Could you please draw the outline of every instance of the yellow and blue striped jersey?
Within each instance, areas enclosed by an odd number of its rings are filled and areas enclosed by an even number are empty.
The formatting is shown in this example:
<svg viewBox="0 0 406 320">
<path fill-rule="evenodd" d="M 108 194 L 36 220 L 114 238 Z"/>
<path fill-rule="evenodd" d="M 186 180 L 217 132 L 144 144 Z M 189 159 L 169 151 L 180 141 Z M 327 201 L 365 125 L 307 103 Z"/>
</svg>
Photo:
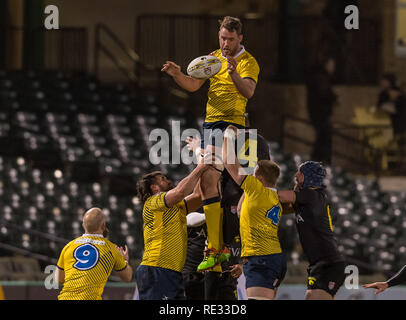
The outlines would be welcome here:
<svg viewBox="0 0 406 320">
<path fill-rule="evenodd" d="M 93 234 L 85 234 L 80 237 L 75 239 L 67 244 L 63 249 L 58 260 L 57 267 L 65 271 L 65 279 L 63 287 L 58 297 L 59 300 L 101 300 L 104 287 L 112 271 L 120 271 L 126 268 L 127 264 L 115 245 L 101 235 Z"/>
<path fill-rule="evenodd" d="M 227 60 L 223 57 L 220 48 L 212 53 L 212 55 L 220 59 L 222 63 L 222 66 L 219 72 L 214 76 L 210 78 L 210 85 L 208 93 L 208 100 L 206 108 L 206 122 L 225 121 L 245 126 L 245 118 L 244 116 L 248 99 L 243 96 L 238 90 L 234 84 L 227 70 Z M 254 57 L 243 48 L 241 52 L 235 57 L 237 64 L 236 72 L 240 75 L 241 78 L 250 78 L 256 82 L 258 82 L 259 68 L 258 64 Z"/>
<path fill-rule="evenodd" d="M 166 205 L 164 196 L 167 193 L 163 192 L 152 196 L 147 199 L 144 205 L 143 212 L 144 234 L 144 253 L 141 265 L 159 267 L 173 270 L 178 272 L 182 271 L 186 259 L 187 239 L 187 221 L 186 223 L 187 208 L 186 201 L 184 200 L 170 208 Z"/>
<path fill-rule="evenodd" d="M 244 179 L 240 187 L 244 190 L 245 197 L 241 207 L 240 220 L 240 229 L 242 248 L 241 257 L 275 254 L 282 252 L 278 236 L 278 228 L 280 219 L 282 212 L 282 207 L 275 189 L 267 188 L 256 178 L 251 175 L 247 175 Z"/>
</svg>

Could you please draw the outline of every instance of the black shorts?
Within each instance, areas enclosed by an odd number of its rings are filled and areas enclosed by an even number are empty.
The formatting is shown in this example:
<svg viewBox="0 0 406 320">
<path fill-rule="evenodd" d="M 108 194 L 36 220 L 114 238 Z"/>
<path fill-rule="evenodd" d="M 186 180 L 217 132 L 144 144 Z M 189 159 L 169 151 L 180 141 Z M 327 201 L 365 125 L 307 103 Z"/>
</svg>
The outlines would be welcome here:
<svg viewBox="0 0 406 320">
<path fill-rule="evenodd" d="M 207 272 L 205 275 L 205 300 L 238 300 L 237 291 L 237 280 L 232 277 L 230 272 L 221 273 L 217 272 Z"/>
<path fill-rule="evenodd" d="M 222 273 L 216 272 L 208 272 L 204 273 L 196 272 L 182 272 L 184 282 L 186 297 L 187 300 L 237 300 L 237 280 L 233 278 L 229 272 Z"/>
<path fill-rule="evenodd" d="M 182 272 L 186 298 L 188 300 L 204 300 L 205 298 L 205 277 L 204 273 L 198 272 L 184 272 L 186 271 Z"/>
<path fill-rule="evenodd" d="M 217 121 L 213 122 L 204 122 L 202 127 L 201 138 L 201 148 L 204 149 L 209 145 L 215 146 L 221 148 L 223 141 L 223 134 L 229 125 L 233 125 L 239 129 L 244 129 L 245 127 L 241 125 L 224 121 Z"/>
<path fill-rule="evenodd" d="M 320 261 L 308 267 L 307 271 L 308 273 L 308 280 L 307 289 L 310 290 L 316 289 L 320 289 L 325 291 L 334 297 L 341 286 L 344 282 L 346 276 L 345 271 L 346 264 L 344 261 L 332 262 L 324 261 Z"/>
</svg>

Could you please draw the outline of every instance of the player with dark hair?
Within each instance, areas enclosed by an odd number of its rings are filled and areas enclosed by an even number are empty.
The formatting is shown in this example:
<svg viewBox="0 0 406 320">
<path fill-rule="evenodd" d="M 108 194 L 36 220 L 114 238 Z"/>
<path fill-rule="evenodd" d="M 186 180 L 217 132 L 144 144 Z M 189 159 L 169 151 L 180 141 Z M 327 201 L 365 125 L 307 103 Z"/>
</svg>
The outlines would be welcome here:
<svg viewBox="0 0 406 320">
<path fill-rule="evenodd" d="M 282 210 L 275 187 L 281 171 L 275 162 L 268 160 L 262 160 L 258 161 L 253 175 L 247 175 L 235 156 L 234 139 L 237 135 L 237 127 L 229 126 L 224 133 L 223 154 L 224 165 L 231 177 L 244 191 L 244 197 L 242 201 L 240 216 L 240 230 L 242 247 L 241 256 L 244 260 L 244 274 L 246 278 L 247 299 L 274 300 L 277 289 L 285 277 L 286 271 L 286 260 L 280 245 L 278 235 L 278 228 Z"/>
<path fill-rule="evenodd" d="M 105 285 L 112 271 L 115 270 L 120 278 L 126 282 L 131 282 L 133 271 L 131 267 L 128 263 L 129 258 L 127 245 L 125 249 L 118 247 L 107 239 L 108 230 L 106 226 L 105 217 L 101 209 L 97 208 L 92 208 L 85 213 L 83 219 L 83 226 L 85 233 L 80 237 L 68 243 L 63 249 L 60 255 L 57 265 L 57 278 L 59 283 L 64 285 L 58 297 L 59 300 L 101 300 Z"/>
<path fill-rule="evenodd" d="M 346 264 L 344 258 L 338 250 L 337 242 L 334 235 L 327 194 L 323 182 L 326 172 L 321 163 L 312 161 L 308 161 L 300 165 L 298 170 L 295 175 L 296 185 L 293 191 L 278 191 L 279 198 L 281 203 L 292 204 L 291 211 L 285 211 L 285 213 L 296 213 L 296 224 L 301 244 L 305 254 L 309 260 L 308 275 L 308 284 L 305 298 L 308 300 L 332 300 L 345 279 L 345 274 L 344 272 Z"/>
<path fill-rule="evenodd" d="M 254 94 L 258 79 L 259 69 L 258 63 L 252 55 L 246 51 L 241 43 L 243 39 L 241 21 L 237 18 L 228 16 L 221 20 L 218 36 L 220 48 L 210 54 L 222 60 L 222 67 L 218 73 L 210 78 L 210 84 L 206 109 L 206 115 L 202 135 L 201 148 L 207 153 L 216 155 L 216 165 L 220 172 L 209 171 L 202 176 L 201 183 L 202 198 L 208 233 L 208 251 L 205 258 L 198 267 L 199 271 L 211 269 L 223 261 L 228 259 L 230 254 L 221 237 L 222 214 L 218 184 L 222 170 L 221 159 L 221 144 L 223 139 L 222 134 L 228 125 L 232 124 L 240 129 L 246 127 L 245 112 L 247 102 Z M 186 75 L 182 72 L 180 66 L 168 60 L 161 69 L 171 76 L 179 86 L 190 92 L 194 92 L 201 88 L 206 80 L 196 79 Z"/>
<path fill-rule="evenodd" d="M 363 285 L 364 288 L 372 288 L 377 289 L 376 294 L 378 294 L 386 290 L 387 288 L 399 285 L 403 283 L 406 283 L 406 265 L 402 267 L 402 268 L 399 272 L 385 282 L 377 282 Z"/>
<path fill-rule="evenodd" d="M 137 191 L 144 204 L 143 211 L 144 233 L 144 252 L 141 264 L 136 271 L 136 279 L 140 300 L 184 299 L 184 290 L 181 272 L 186 258 L 187 236 L 186 217 L 188 213 L 196 210 L 202 205 L 200 195 L 199 180 L 205 171 L 214 169 L 206 164 L 200 162 L 194 170 L 175 187 L 169 179 L 161 172 L 155 172 L 144 175 L 137 185 Z"/>
</svg>

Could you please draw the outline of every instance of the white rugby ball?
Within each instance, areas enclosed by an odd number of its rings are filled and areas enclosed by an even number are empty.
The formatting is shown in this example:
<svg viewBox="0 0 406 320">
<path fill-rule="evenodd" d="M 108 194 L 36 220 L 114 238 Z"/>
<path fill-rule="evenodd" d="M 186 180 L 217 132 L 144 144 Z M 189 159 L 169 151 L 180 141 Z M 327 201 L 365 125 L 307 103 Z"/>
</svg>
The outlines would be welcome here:
<svg viewBox="0 0 406 320">
<path fill-rule="evenodd" d="M 207 79 L 213 76 L 219 72 L 222 66 L 221 60 L 213 56 L 207 55 L 206 56 L 202 56 L 195 59 L 188 65 L 187 72 L 191 77 L 199 79 Z"/>
</svg>

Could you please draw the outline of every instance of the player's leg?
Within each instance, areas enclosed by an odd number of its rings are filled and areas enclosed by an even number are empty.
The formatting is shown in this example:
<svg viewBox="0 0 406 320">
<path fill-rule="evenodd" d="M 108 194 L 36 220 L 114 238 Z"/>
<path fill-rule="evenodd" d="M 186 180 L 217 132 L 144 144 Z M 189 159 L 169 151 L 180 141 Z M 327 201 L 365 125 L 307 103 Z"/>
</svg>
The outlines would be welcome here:
<svg viewBox="0 0 406 320">
<path fill-rule="evenodd" d="M 202 196 L 203 208 L 205 214 L 208 238 L 208 250 L 204 259 L 198 267 L 198 271 L 204 271 L 212 268 L 220 263 L 224 260 L 229 258 L 229 254 L 224 247 L 222 232 L 222 221 L 223 213 L 220 201 L 220 177 L 222 172 L 219 170 L 211 170 L 205 172 L 200 179 L 200 184 Z M 206 159 L 215 161 L 214 165 L 221 168 L 221 153 L 222 131 L 218 129 L 216 133 L 209 136 L 209 142 L 205 149 Z"/>
<path fill-rule="evenodd" d="M 205 273 L 205 284 L 206 300 L 237 300 L 237 280 L 232 277 L 230 272 L 216 272 L 210 271 Z M 227 265 L 223 265 L 223 270 L 228 270 Z"/>
<path fill-rule="evenodd" d="M 182 274 L 184 283 L 186 299 L 189 300 L 204 300 L 205 298 L 205 285 L 204 274 L 197 272 L 186 272 Z"/>
<path fill-rule="evenodd" d="M 344 282 L 345 278 L 345 262 L 341 261 L 334 263 L 329 263 L 321 262 L 313 266 L 308 268 L 309 277 L 308 286 L 305 296 L 305 300 L 333 300 L 336 293 L 341 286 Z"/>
<path fill-rule="evenodd" d="M 208 244 L 204 259 L 199 265 L 197 269 L 198 271 L 213 270 L 211 271 L 221 272 L 221 262 L 228 260 L 230 256 L 228 248 L 224 246 L 223 239 L 223 210 L 220 204 L 220 196 L 218 195 L 208 199 L 203 199 L 203 207 L 206 218 L 206 222 L 208 238 Z"/>
<path fill-rule="evenodd" d="M 229 259 L 230 255 L 228 248 L 224 246 L 222 232 L 222 211 L 220 203 L 220 188 L 219 183 L 221 172 L 224 168 L 222 161 L 222 151 L 223 133 L 227 127 L 231 124 L 223 121 L 219 121 L 215 123 L 207 123 L 203 124 L 202 147 L 205 150 L 206 158 L 214 159 L 215 163 L 214 165 L 219 171 L 206 171 L 202 176 L 200 182 L 204 212 L 206 217 L 206 221 L 208 236 L 208 254 L 203 262 L 198 266 L 198 271 L 203 271 L 209 269 L 217 264 Z M 243 127 L 239 125 L 235 125 L 239 128 Z M 205 145 L 204 141 L 208 142 Z"/>
<path fill-rule="evenodd" d="M 314 289 L 310 290 L 307 290 L 305 295 L 305 299 L 308 300 L 333 300 L 333 298 L 330 294 L 325 291 L 321 289 Z"/>
<path fill-rule="evenodd" d="M 249 287 L 251 288 L 247 288 L 247 292 L 248 300 L 273 300 L 275 296 L 275 293 L 273 289 L 270 289 L 262 287 Z"/>
<path fill-rule="evenodd" d="M 286 261 L 283 254 L 270 254 L 272 255 L 247 257 L 247 261 L 244 265 L 244 274 L 246 278 L 246 291 L 249 300 L 273 300 L 275 297 L 277 289 L 285 277 L 286 269 Z"/>
</svg>

